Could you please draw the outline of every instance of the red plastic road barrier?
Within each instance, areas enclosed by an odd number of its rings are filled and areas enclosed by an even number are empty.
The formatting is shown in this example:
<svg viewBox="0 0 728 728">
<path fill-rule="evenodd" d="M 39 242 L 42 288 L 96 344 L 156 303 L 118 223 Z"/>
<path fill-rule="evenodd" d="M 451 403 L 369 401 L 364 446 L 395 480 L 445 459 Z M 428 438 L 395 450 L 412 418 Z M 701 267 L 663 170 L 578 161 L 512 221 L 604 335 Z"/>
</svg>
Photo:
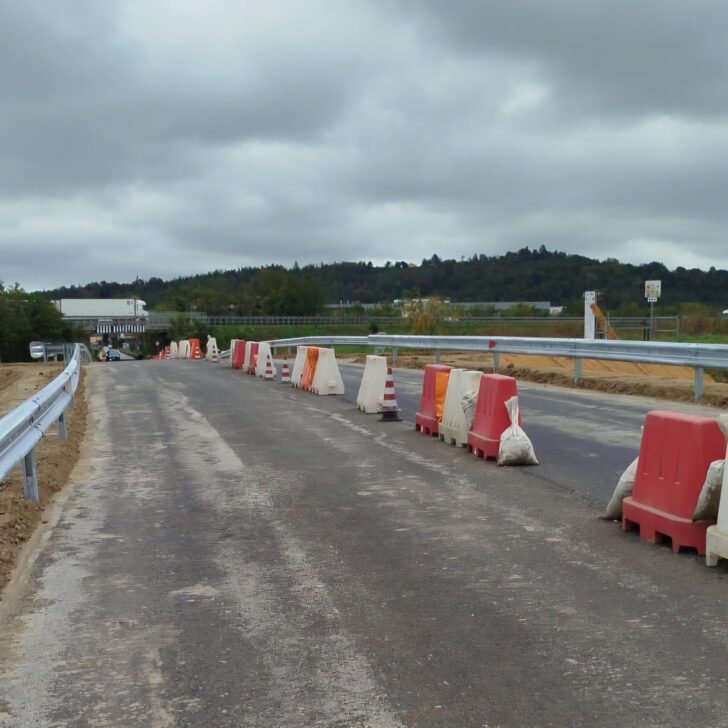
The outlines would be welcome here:
<svg viewBox="0 0 728 728">
<path fill-rule="evenodd" d="M 471 432 L 468 435 L 468 449 L 473 452 L 476 457 L 481 457 L 485 459 L 497 458 L 502 433 L 511 425 L 505 403 L 511 396 L 517 396 L 517 384 L 515 378 L 498 374 L 484 374 L 481 378 Z M 519 425 L 523 424 L 519 412 Z"/>
<path fill-rule="evenodd" d="M 170 359 L 170 352 L 171 348 L 168 344 L 164 349 L 164 358 L 165 360 Z"/>
<path fill-rule="evenodd" d="M 673 551 L 677 552 L 683 547 L 694 547 L 700 555 L 705 554 L 706 530 L 714 521 L 692 521 L 692 517 L 710 462 L 725 458 L 726 441 L 714 419 L 666 411 L 654 411 L 647 414 L 641 443 L 633 494 L 623 500 L 623 531 L 638 526 L 641 539 L 653 543 L 659 543 L 665 535 L 671 538 Z"/>
<path fill-rule="evenodd" d="M 199 339 L 189 339 L 190 349 L 190 359 L 196 360 L 200 360 L 203 358 Z"/>
<path fill-rule="evenodd" d="M 438 423 L 441 419 L 446 387 L 442 388 L 442 383 L 445 377 L 449 377 L 451 367 L 447 365 L 435 364 L 429 364 L 425 366 L 420 406 L 420 410 L 416 414 L 414 427 L 424 435 L 438 436 Z M 439 373 L 441 386 L 437 387 Z"/>
<path fill-rule="evenodd" d="M 232 361 L 232 368 L 237 369 L 241 369 L 244 361 L 245 349 L 246 344 L 245 340 L 236 340 L 233 349 L 231 353 Z"/>
<path fill-rule="evenodd" d="M 250 356 L 249 365 L 247 370 L 247 374 L 251 375 L 255 375 L 257 359 L 258 352 L 259 346 L 259 342 L 251 342 L 250 352 Z"/>
</svg>

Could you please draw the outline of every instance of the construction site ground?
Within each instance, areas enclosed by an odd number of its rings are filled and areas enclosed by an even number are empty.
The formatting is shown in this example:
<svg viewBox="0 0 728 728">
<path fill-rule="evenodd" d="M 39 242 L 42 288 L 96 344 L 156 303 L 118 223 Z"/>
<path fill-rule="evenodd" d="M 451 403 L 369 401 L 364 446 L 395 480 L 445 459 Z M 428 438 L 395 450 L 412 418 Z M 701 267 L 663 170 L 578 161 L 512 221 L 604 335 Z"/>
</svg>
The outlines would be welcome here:
<svg viewBox="0 0 728 728">
<path fill-rule="evenodd" d="M 53 495 L 65 485 L 78 458 L 85 428 L 87 410 L 84 395 L 83 376 L 76 394 L 76 407 L 68 411 L 68 440 L 62 443 L 57 436 L 55 428 L 51 428 L 42 439 L 36 450 L 39 476 L 40 503 L 27 500 L 24 496 L 20 467 L 16 468 L 0 486 L 0 590 L 7 583 L 20 550 L 33 533 Z M 4 364 L 0 366 L 0 418 L 47 384 L 62 371 L 63 365 L 45 363 L 41 364 Z"/>
</svg>

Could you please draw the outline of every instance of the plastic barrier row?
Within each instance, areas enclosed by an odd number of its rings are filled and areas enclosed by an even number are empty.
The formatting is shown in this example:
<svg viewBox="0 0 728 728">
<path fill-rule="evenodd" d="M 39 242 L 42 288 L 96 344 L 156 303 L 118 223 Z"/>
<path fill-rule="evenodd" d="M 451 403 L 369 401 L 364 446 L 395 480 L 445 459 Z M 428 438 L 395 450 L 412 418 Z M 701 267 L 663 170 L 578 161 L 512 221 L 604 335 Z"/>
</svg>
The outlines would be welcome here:
<svg viewBox="0 0 728 728">
<path fill-rule="evenodd" d="M 281 373 L 281 381 L 318 395 L 329 395 L 344 394 L 345 389 L 333 349 L 317 347 L 298 346 L 292 371 L 288 369 L 287 361 Z M 236 340 L 231 342 L 231 366 L 242 370 L 248 374 L 267 379 L 273 379 L 278 375 L 278 370 L 274 362 L 270 343 Z"/>
<path fill-rule="evenodd" d="M 199 339 L 191 339 L 187 340 L 182 340 L 178 342 L 172 342 L 161 350 L 157 356 L 152 357 L 152 359 L 160 360 L 177 359 L 194 359 L 199 360 L 203 358 Z"/>
</svg>

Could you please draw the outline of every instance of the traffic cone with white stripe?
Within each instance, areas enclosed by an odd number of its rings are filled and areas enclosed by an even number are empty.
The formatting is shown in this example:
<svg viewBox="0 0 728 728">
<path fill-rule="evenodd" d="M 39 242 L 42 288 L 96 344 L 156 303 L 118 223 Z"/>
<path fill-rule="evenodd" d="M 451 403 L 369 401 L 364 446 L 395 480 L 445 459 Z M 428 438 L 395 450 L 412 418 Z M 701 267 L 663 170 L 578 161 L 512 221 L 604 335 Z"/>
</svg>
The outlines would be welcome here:
<svg viewBox="0 0 728 728">
<path fill-rule="evenodd" d="M 282 364 L 281 375 L 281 383 L 290 383 L 291 381 L 289 366 L 285 358 Z"/>
<path fill-rule="evenodd" d="M 266 357 L 266 367 L 264 373 L 264 380 L 273 380 L 274 376 L 271 356 L 269 353 Z"/>
<path fill-rule="evenodd" d="M 381 416 L 379 421 L 402 421 L 399 413 L 393 379 L 393 372 L 391 367 L 387 368 L 387 376 L 384 393 L 382 401 L 382 406 L 379 412 Z"/>
</svg>

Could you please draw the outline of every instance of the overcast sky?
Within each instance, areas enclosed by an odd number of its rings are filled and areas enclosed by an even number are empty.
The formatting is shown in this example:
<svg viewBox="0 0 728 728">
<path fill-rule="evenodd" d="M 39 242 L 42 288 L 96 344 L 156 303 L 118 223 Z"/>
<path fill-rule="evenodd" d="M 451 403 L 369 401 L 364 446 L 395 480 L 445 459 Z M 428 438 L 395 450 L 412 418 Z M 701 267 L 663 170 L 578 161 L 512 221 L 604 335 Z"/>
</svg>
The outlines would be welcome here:
<svg viewBox="0 0 728 728">
<path fill-rule="evenodd" d="M 661 261 L 670 266 L 728 268 L 728 42 L 728 2 L 693 0 L 492 0 L 299 0 L 52 0 L 0 0 L 0 280 L 33 289 L 98 280 L 131 280 L 261 264 L 347 260 L 420 260 L 433 254 L 452 258 L 538 246 L 631 262 Z"/>
</svg>

